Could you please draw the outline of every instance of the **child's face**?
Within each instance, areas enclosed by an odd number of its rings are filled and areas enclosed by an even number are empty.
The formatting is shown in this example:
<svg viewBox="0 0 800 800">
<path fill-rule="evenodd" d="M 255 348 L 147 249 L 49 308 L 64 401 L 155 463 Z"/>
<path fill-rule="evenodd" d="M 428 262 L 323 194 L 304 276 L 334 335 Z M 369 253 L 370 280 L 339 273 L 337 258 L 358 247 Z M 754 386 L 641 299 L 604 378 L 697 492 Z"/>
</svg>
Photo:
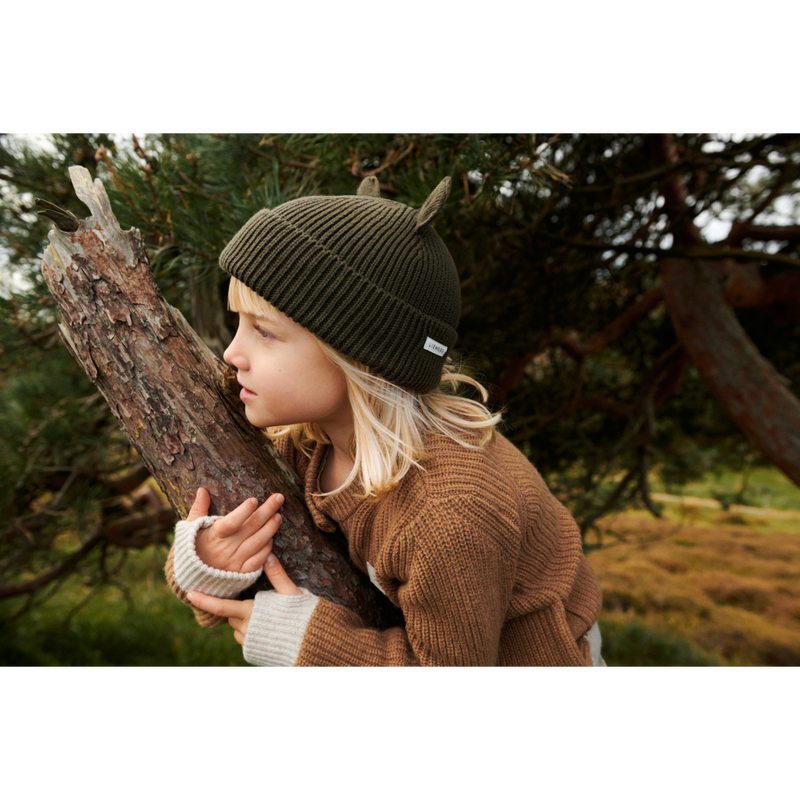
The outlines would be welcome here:
<svg viewBox="0 0 800 800">
<path fill-rule="evenodd" d="M 352 424 L 352 414 L 343 373 L 328 360 L 310 332 L 275 309 L 267 318 L 240 312 L 238 332 L 224 355 L 225 361 L 238 370 L 238 380 L 243 388 L 240 394 L 248 420 L 258 428 L 301 423 L 318 423 L 322 428 Z"/>
</svg>

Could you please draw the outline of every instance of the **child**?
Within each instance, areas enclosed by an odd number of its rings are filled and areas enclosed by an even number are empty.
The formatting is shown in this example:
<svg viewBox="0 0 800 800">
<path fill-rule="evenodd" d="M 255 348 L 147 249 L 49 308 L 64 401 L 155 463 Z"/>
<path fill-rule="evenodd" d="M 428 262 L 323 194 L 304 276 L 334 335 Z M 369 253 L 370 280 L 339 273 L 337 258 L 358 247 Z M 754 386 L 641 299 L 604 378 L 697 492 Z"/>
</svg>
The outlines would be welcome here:
<svg viewBox="0 0 800 800">
<path fill-rule="evenodd" d="M 430 224 L 449 194 L 449 177 L 442 181 L 418 211 L 380 197 L 377 178 L 364 179 L 356 196 L 302 198 L 256 214 L 225 247 L 219 263 L 231 275 L 230 306 L 240 314 L 239 329 L 224 358 L 236 369 L 248 420 L 268 434 L 301 479 L 312 516 L 322 530 L 333 531 L 337 522 L 349 542 L 351 559 L 402 612 L 406 625 L 379 632 L 365 627 L 353 612 L 295 586 L 271 552 L 283 498 L 274 494 L 261 505 L 250 499 L 224 517 L 207 517 L 209 494 L 200 488 L 188 519 L 179 523 L 166 571 L 174 592 L 207 614 L 204 624 L 227 618 L 248 662 L 263 665 L 601 665 L 598 619 L 601 591 L 583 554 L 578 527 L 525 457 L 494 429 L 499 419 L 478 402 L 440 391 L 440 385 L 473 384 L 486 401 L 486 390 L 448 364 L 460 312 L 460 287 L 452 257 Z M 263 566 L 274 588 L 244 602 L 234 598 L 257 579 Z"/>
</svg>

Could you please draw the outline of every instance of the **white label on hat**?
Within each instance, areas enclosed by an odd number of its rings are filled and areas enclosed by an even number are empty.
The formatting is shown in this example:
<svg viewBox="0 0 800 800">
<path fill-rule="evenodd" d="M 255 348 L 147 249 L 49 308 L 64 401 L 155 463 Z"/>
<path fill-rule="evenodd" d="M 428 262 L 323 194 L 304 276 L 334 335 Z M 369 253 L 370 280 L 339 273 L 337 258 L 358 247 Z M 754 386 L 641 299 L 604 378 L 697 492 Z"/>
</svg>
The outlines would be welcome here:
<svg viewBox="0 0 800 800">
<path fill-rule="evenodd" d="M 440 356 L 444 356 L 448 349 L 446 346 L 436 341 L 429 337 L 427 337 L 424 349 L 433 353 Z"/>
</svg>

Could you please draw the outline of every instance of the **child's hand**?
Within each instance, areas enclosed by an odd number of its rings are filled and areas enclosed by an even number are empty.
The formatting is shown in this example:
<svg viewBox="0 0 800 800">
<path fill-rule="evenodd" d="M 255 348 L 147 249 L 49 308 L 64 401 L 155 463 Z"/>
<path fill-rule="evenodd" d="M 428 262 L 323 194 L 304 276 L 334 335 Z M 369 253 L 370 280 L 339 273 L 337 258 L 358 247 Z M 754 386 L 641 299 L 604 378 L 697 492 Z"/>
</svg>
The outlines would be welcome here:
<svg viewBox="0 0 800 800">
<path fill-rule="evenodd" d="M 271 552 L 273 538 L 283 520 L 278 512 L 285 498 L 279 494 L 273 494 L 260 507 L 256 500 L 251 498 L 222 518 L 198 533 L 195 543 L 197 556 L 207 565 L 222 570 L 243 573 L 251 572 L 262 566 Z M 191 521 L 207 515 L 211 497 L 206 489 L 199 488 L 187 520 Z"/>
<path fill-rule="evenodd" d="M 246 632 L 254 604 L 252 599 L 243 601 L 231 599 L 224 599 L 216 598 L 197 592 L 190 592 L 187 596 L 192 605 L 215 615 L 227 618 L 229 625 L 234 629 L 234 637 L 239 645 L 243 646 Z"/>
<path fill-rule="evenodd" d="M 217 616 L 227 617 L 229 625 L 234 629 L 234 637 L 239 645 L 243 646 L 247 629 L 254 604 L 254 600 L 240 600 L 216 598 L 195 591 L 187 593 L 187 598 L 194 606 Z M 276 557 L 271 555 L 264 566 L 266 575 L 277 592 L 284 595 L 297 595 L 302 594 L 300 590 L 289 577 Z"/>
</svg>

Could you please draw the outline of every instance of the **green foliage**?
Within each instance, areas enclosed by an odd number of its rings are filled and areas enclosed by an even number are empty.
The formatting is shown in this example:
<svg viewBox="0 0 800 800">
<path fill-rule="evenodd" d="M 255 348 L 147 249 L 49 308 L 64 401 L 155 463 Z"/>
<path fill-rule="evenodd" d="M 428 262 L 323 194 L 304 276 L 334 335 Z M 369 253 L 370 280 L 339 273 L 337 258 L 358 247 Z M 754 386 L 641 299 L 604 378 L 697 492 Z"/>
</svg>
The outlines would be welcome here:
<svg viewBox="0 0 800 800">
<path fill-rule="evenodd" d="M 652 482 L 653 490 L 679 493 L 690 497 L 709 498 L 720 500 L 724 498 L 729 505 L 733 503 L 777 510 L 800 511 L 800 489 L 775 467 L 750 467 L 744 471 L 718 470 L 706 473 L 687 483 L 670 485 L 656 477 Z"/>
<path fill-rule="evenodd" d="M 130 558 L 120 577 L 118 586 L 106 586 L 90 597 L 90 589 L 74 578 L 67 582 L 52 600 L 32 610 L 23 617 L 0 622 L 0 666 L 227 666 L 244 665 L 241 648 L 234 640 L 231 629 L 226 625 L 210 630 L 203 629 L 196 623 L 192 612 L 172 595 L 163 579 L 161 568 L 167 552 L 161 547 L 142 550 Z"/>
<path fill-rule="evenodd" d="M 714 655 L 701 652 L 692 642 L 645 624 L 635 619 L 624 623 L 617 620 L 601 620 L 602 644 L 603 657 L 608 666 L 721 666 L 722 662 Z"/>
</svg>

